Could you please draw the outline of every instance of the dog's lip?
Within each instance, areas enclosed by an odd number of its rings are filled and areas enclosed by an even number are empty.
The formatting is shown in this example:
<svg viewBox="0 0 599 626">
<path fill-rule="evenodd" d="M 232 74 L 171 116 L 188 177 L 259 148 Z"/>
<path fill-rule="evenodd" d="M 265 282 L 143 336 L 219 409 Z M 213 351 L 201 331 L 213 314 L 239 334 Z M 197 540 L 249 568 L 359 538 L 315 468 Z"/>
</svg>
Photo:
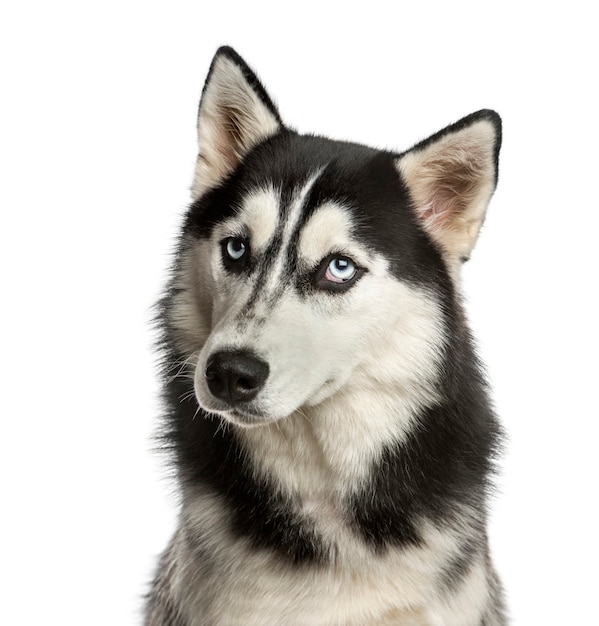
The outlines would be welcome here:
<svg viewBox="0 0 599 626">
<path fill-rule="evenodd" d="M 251 425 L 268 422 L 268 420 L 262 415 L 250 412 L 241 412 L 237 410 L 232 410 L 228 412 L 228 418 L 234 418 L 231 420 L 244 425 Z"/>
<path fill-rule="evenodd" d="M 261 412 L 247 409 L 232 408 L 227 406 L 212 407 L 204 406 L 203 409 L 210 414 L 222 417 L 236 424 L 243 426 L 251 426 L 263 424 L 273 421 L 273 420 Z"/>
<path fill-rule="evenodd" d="M 228 411 L 219 413 L 226 419 L 239 426 L 244 427 L 254 427 L 267 424 L 276 420 L 268 417 L 263 414 L 247 411 L 240 411 L 236 409 L 233 409 Z"/>
</svg>

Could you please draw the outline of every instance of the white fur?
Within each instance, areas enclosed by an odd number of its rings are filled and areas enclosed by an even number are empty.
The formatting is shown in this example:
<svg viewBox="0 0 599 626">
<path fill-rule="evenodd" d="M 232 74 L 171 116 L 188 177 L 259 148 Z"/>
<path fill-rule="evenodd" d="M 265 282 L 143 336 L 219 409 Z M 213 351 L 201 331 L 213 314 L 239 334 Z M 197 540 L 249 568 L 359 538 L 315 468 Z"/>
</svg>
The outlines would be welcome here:
<svg viewBox="0 0 599 626">
<path fill-rule="evenodd" d="M 342 252 L 346 250 L 351 239 L 353 244 L 352 248 L 355 252 L 356 242 L 352 235 L 353 226 L 350 212 L 340 205 L 331 203 L 324 204 L 313 214 L 305 225 L 301 232 L 298 246 L 301 257 L 307 266 L 312 267 L 316 266 L 321 259 L 333 252 Z M 356 260 L 363 261 L 362 258 Z"/>
<path fill-rule="evenodd" d="M 172 304 L 166 312 L 169 318 L 169 325 L 174 331 L 174 341 L 180 352 L 190 358 L 198 353 L 205 343 L 211 331 L 211 302 L 205 295 L 212 288 L 209 277 L 205 271 L 208 266 L 209 246 L 200 244 L 189 238 L 182 241 L 183 252 L 180 258 L 181 265 L 176 271 L 173 284 Z"/>
<path fill-rule="evenodd" d="M 461 583 L 457 590 L 432 603 L 428 610 L 428 614 L 431 626 L 480 626 L 480 616 L 488 604 L 489 596 L 489 587 L 487 579 L 487 568 L 482 554 L 474 561 L 468 574 Z"/>
</svg>

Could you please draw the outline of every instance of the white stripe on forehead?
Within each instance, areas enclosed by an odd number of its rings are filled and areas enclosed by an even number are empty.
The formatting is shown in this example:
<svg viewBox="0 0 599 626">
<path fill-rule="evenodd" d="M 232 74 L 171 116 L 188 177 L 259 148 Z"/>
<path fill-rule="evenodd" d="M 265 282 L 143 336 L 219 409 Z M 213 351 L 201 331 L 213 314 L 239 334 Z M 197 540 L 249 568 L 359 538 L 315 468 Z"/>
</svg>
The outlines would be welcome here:
<svg viewBox="0 0 599 626">
<path fill-rule="evenodd" d="M 299 256 L 308 265 L 315 265 L 330 253 L 337 252 L 343 252 L 351 241 L 352 223 L 350 212 L 339 205 L 332 203 L 326 203 L 317 209 L 307 222 L 300 235 L 298 248 Z"/>
<path fill-rule="evenodd" d="M 321 173 L 321 169 L 310 177 L 303 188 L 296 189 L 287 212 L 287 220 L 284 227 L 282 238 L 283 243 L 281 247 L 282 252 L 286 252 L 289 246 L 291 238 L 303 213 L 305 201 L 312 187 Z"/>
<path fill-rule="evenodd" d="M 286 221 L 282 224 L 281 243 L 277 253 L 276 259 L 271 268 L 269 279 L 265 285 L 266 290 L 276 289 L 280 286 L 281 274 L 287 264 L 289 257 L 289 250 L 291 243 L 291 239 L 296 229 L 298 223 L 301 217 L 306 199 L 311 189 L 321 172 L 320 170 L 313 174 L 302 188 L 296 189 L 286 212 Z"/>
</svg>

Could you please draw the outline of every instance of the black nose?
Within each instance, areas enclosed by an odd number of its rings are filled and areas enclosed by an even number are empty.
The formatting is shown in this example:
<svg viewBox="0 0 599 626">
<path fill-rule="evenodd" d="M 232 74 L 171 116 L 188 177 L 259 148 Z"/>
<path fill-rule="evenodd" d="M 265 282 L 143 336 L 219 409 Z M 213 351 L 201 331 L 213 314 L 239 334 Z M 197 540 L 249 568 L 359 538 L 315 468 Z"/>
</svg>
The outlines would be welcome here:
<svg viewBox="0 0 599 626">
<path fill-rule="evenodd" d="M 231 405 L 236 405 L 253 399 L 264 385 L 269 373 L 269 365 L 249 352 L 239 351 L 223 351 L 213 354 L 208 360 L 205 374 L 209 390 L 217 398 L 224 400 Z"/>
</svg>

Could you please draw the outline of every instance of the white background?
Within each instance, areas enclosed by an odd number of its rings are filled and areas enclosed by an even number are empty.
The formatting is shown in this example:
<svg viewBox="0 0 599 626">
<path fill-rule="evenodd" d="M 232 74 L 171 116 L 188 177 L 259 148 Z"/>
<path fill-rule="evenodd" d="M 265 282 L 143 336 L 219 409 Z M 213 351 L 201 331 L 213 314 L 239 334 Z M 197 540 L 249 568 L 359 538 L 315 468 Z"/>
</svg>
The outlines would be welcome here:
<svg viewBox="0 0 599 626">
<path fill-rule="evenodd" d="M 591 2 L 356 2 L 167 2 L 39 2 L 4 2 L 0 15 L 0 244 L 2 283 L 1 325 L 0 466 L 0 622 L 5 624 L 126 625 L 139 623 L 141 600 L 157 556 L 173 529 L 177 506 L 164 457 L 151 452 L 159 408 L 150 310 L 163 285 L 178 224 L 187 204 L 195 154 L 195 112 L 207 69 L 218 44 L 232 44 L 259 73 L 291 126 L 400 150 L 478 108 L 496 108 L 505 120 L 500 182 L 475 254 L 465 269 L 464 284 L 471 321 L 494 386 L 497 407 L 510 436 L 490 531 L 494 555 L 507 589 L 515 625 L 596 624 L 598 575 L 597 452 L 597 287 L 598 167 L 597 22 Z"/>
</svg>

